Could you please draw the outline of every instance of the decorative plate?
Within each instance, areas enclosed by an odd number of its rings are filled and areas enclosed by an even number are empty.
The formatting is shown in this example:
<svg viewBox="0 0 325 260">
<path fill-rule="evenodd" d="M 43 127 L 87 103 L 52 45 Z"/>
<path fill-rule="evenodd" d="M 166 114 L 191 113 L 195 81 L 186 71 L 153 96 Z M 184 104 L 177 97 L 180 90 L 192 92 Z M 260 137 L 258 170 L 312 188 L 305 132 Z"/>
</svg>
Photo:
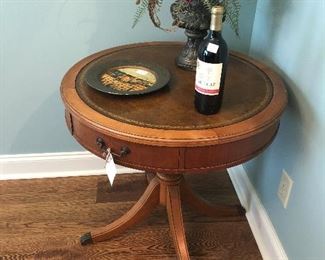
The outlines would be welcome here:
<svg viewBox="0 0 325 260">
<path fill-rule="evenodd" d="M 85 75 L 86 81 L 89 86 L 99 91 L 106 93 L 117 95 L 137 95 L 149 93 L 157 90 L 167 85 L 169 81 L 170 77 L 168 70 L 156 64 L 135 61 L 120 60 L 116 61 L 99 62 L 94 64 L 91 64 Z"/>
</svg>

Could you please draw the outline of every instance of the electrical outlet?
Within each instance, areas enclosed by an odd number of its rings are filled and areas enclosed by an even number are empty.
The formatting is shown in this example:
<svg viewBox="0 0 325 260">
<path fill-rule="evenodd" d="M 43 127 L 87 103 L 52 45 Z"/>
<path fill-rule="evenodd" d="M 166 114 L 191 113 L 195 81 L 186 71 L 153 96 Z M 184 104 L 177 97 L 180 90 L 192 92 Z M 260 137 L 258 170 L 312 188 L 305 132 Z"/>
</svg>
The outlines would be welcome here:
<svg viewBox="0 0 325 260">
<path fill-rule="evenodd" d="M 280 182 L 278 189 L 278 196 L 282 203 L 284 208 L 287 208 L 288 203 L 289 199 L 293 184 L 293 181 L 285 170 L 283 168 L 282 173 L 282 174 Z"/>
</svg>

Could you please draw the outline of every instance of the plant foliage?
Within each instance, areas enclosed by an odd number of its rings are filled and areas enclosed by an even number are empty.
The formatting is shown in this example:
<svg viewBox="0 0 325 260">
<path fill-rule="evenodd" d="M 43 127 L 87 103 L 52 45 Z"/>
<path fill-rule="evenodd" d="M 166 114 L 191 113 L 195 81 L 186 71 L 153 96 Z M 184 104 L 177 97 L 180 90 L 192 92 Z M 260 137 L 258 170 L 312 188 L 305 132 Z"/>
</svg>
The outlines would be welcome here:
<svg viewBox="0 0 325 260">
<path fill-rule="evenodd" d="M 226 12 L 225 20 L 231 27 L 237 36 L 239 36 L 239 24 L 240 6 L 240 0 L 226 0 L 225 2 L 224 0 L 224 5 Z"/>
<path fill-rule="evenodd" d="M 219 4 L 223 5 L 225 9 L 225 20 L 230 26 L 236 35 L 239 36 L 239 26 L 240 4 L 240 0 L 200 0 L 205 7 L 210 11 L 214 5 Z M 136 4 L 138 5 L 134 18 L 132 28 L 134 28 L 141 18 L 146 11 L 147 10 L 151 20 L 155 26 L 161 29 L 161 24 L 158 15 L 159 10 L 164 0 L 136 0 Z M 192 1 L 190 0 L 183 0 L 185 5 Z"/>
<path fill-rule="evenodd" d="M 150 0 L 139 0 L 141 1 L 137 1 L 138 6 L 136 11 L 135 14 L 133 23 L 132 28 L 134 28 L 139 21 L 142 16 L 143 16 L 145 12 L 148 7 L 148 1 Z"/>
</svg>

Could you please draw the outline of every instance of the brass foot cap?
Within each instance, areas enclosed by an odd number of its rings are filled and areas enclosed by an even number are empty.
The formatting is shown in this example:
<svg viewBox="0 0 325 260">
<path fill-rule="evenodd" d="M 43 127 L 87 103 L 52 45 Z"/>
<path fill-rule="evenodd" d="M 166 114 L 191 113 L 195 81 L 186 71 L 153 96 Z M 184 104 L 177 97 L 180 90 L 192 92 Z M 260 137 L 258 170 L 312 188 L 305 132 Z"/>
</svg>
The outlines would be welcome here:
<svg viewBox="0 0 325 260">
<path fill-rule="evenodd" d="M 81 245 L 83 246 L 88 244 L 92 244 L 93 242 L 91 235 L 91 233 L 89 232 L 81 236 L 80 241 Z"/>
</svg>

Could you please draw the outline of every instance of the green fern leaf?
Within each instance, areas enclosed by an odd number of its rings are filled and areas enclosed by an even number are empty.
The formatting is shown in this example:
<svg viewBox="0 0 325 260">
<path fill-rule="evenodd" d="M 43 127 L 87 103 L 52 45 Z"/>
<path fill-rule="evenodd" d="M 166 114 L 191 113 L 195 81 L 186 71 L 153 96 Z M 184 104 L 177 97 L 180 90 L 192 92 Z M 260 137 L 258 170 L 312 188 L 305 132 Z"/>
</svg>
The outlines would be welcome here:
<svg viewBox="0 0 325 260">
<path fill-rule="evenodd" d="M 239 23 L 240 5 L 240 0 L 226 0 L 224 1 L 224 5 L 226 12 L 226 21 L 231 27 L 237 36 L 239 36 Z"/>
<path fill-rule="evenodd" d="M 141 0 L 141 2 L 136 11 L 133 22 L 132 28 L 134 28 L 147 9 L 148 7 L 148 0 Z"/>
</svg>

